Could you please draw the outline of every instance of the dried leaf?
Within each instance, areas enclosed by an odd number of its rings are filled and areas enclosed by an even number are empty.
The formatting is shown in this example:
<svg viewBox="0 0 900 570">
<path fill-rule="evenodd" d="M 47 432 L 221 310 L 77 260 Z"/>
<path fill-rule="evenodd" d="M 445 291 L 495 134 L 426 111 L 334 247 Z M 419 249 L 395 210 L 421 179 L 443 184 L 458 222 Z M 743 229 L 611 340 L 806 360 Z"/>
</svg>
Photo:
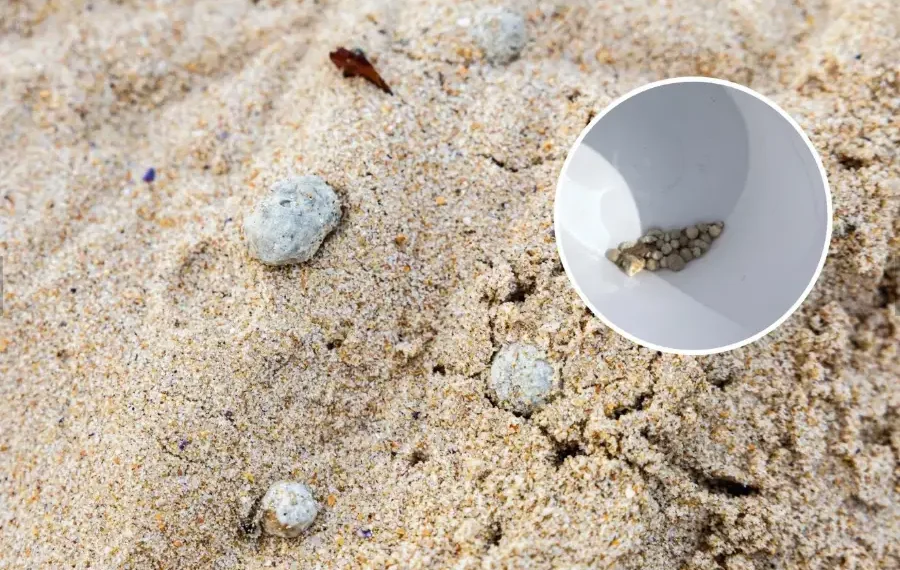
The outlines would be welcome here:
<svg viewBox="0 0 900 570">
<path fill-rule="evenodd" d="M 330 58 L 337 68 L 342 69 L 344 77 L 362 77 L 375 85 L 388 94 L 393 95 L 390 88 L 368 60 L 362 50 L 356 49 L 351 51 L 339 46 L 336 51 L 330 53 Z"/>
</svg>

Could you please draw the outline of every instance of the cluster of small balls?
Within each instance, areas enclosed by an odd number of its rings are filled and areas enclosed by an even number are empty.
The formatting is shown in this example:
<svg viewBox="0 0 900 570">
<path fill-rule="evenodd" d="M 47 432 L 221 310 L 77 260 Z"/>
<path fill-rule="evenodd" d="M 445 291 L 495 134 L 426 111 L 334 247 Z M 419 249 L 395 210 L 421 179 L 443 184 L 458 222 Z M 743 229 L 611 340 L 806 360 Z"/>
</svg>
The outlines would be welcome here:
<svg viewBox="0 0 900 570">
<path fill-rule="evenodd" d="M 704 255 L 710 248 L 714 240 L 720 236 L 724 228 L 724 221 L 710 223 L 701 223 L 684 228 L 666 231 L 657 228 L 651 229 L 637 241 L 624 242 L 607 252 L 606 256 L 629 276 L 633 276 L 643 270 L 654 271 L 665 269 L 681 271 L 687 263 Z"/>
</svg>

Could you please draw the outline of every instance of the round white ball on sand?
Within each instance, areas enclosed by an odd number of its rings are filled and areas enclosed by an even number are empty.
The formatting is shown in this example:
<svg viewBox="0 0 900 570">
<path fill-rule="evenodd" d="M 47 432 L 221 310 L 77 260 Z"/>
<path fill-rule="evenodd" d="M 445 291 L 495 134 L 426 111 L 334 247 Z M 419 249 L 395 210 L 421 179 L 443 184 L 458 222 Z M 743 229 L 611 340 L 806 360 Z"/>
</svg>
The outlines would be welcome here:
<svg viewBox="0 0 900 570">
<path fill-rule="evenodd" d="M 497 354 L 492 364 L 489 382 L 489 389 L 497 404 L 504 409 L 518 414 L 527 415 L 536 411 L 545 404 L 548 397 L 556 386 L 556 376 L 554 368 L 545 359 L 544 353 L 538 348 L 523 344 L 512 344 L 501 349 Z"/>
<path fill-rule="evenodd" d="M 487 8 L 478 13 L 471 33 L 488 60 L 493 63 L 504 64 L 517 58 L 525 46 L 527 39 L 525 21 L 522 15 L 503 8 Z"/>
<path fill-rule="evenodd" d="M 248 240 L 249 253 L 255 258 L 268 265 L 281 265 L 305 262 L 313 256 L 329 233 L 337 226 L 341 215 L 339 198 L 331 187 L 318 176 L 301 176 L 281 180 L 272 186 L 269 194 L 261 199 L 254 210 L 244 221 L 244 232 Z"/>
<path fill-rule="evenodd" d="M 271 535 L 287 538 L 294 538 L 311 526 L 318 512 L 318 505 L 308 487 L 301 483 L 281 481 L 273 484 L 264 496 L 260 505 L 260 512 L 262 527 L 265 532 Z"/>
</svg>

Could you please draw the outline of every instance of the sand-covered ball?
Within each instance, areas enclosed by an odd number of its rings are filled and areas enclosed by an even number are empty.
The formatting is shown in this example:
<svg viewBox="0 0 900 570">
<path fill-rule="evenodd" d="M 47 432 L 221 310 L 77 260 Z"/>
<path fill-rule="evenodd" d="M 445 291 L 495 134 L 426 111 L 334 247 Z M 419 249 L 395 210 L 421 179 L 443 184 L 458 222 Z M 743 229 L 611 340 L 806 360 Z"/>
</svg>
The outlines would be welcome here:
<svg viewBox="0 0 900 570">
<path fill-rule="evenodd" d="M 556 383 L 555 369 L 547 362 L 546 357 L 540 349 L 526 344 L 511 344 L 500 350 L 493 361 L 489 381 L 489 392 L 499 407 L 518 414 L 528 415 L 536 411 L 545 404 Z"/>
<path fill-rule="evenodd" d="M 331 187 L 318 176 L 301 176 L 281 180 L 272 186 L 269 194 L 261 199 L 252 213 L 244 219 L 244 231 L 251 256 L 268 265 L 281 265 L 305 262 L 313 256 L 329 233 L 337 226 L 341 215 L 339 198 Z"/>
<path fill-rule="evenodd" d="M 298 536 L 305 530 L 311 526 L 318 512 L 318 506 L 309 488 L 302 483 L 281 481 L 273 484 L 264 496 L 260 505 L 260 514 L 262 527 L 265 532 L 271 535 L 287 538 L 293 538 Z"/>
<path fill-rule="evenodd" d="M 489 61 L 496 64 L 505 64 L 517 58 L 525 46 L 527 39 L 525 21 L 522 15 L 503 8 L 487 8 L 478 13 L 471 33 Z"/>
</svg>

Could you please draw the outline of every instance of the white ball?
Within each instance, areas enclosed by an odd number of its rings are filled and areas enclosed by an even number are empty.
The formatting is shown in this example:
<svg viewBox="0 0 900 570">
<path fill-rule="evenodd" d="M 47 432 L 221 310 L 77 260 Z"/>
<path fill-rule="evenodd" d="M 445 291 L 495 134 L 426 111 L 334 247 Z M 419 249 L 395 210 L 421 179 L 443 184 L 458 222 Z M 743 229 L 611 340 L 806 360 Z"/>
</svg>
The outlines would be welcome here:
<svg viewBox="0 0 900 570">
<path fill-rule="evenodd" d="M 489 382 L 489 388 L 500 407 L 518 414 L 527 415 L 532 413 L 543 406 L 556 385 L 556 376 L 554 368 L 546 361 L 543 353 L 537 347 L 521 344 L 513 344 L 505 347 L 498 352 L 492 365 Z"/>
<path fill-rule="evenodd" d="M 269 534 L 286 538 L 294 538 L 311 526 L 318 512 L 318 505 L 308 487 L 301 483 L 281 481 L 273 484 L 264 496 L 260 505 L 261 519 L 263 530 Z"/>
</svg>

